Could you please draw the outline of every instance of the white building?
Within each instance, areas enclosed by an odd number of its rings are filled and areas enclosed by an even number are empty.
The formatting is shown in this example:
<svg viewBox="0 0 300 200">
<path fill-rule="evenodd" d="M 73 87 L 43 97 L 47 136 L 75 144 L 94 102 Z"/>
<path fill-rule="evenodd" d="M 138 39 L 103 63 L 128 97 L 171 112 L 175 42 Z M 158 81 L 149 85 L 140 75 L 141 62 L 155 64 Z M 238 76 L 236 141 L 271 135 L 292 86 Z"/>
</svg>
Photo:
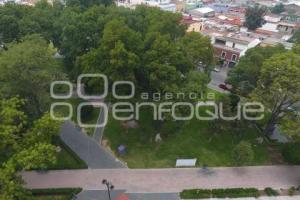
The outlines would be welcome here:
<svg viewBox="0 0 300 200">
<path fill-rule="evenodd" d="M 138 5 L 146 5 L 154 7 L 159 7 L 160 9 L 165 11 L 176 12 L 176 5 L 170 2 L 172 1 L 168 0 L 121 0 L 117 2 L 118 7 L 119 6 L 122 6 L 131 8 L 135 8 Z"/>
<path fill-rule="evenodd" d="M 213 17 L 215 16 L 215 12 L 214 9 L 213 9 L 209 7 L 203 7 L 195 9 L 189 11 L 189 12 L 193 17 L 197 17 L 201 18 L 202 17 Z"/>
</svg>

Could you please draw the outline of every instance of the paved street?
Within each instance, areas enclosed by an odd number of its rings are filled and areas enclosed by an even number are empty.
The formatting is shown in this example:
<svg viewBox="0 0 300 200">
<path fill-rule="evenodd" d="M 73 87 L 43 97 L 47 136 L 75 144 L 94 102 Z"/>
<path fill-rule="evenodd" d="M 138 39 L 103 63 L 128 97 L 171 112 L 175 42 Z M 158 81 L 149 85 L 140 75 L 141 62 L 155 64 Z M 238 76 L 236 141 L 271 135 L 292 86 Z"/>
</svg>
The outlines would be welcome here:
<svg viewBox="0 0 300 200">
<path fill-rule="evenodd" d="M 197 168 L 179 169 L 99 169 L 77 170 L 69 170 L 51 171 L 44 173 L 39 173 L 34 171 L 30 172 L 25 172 L 22 174 L 28 188 L 51 188 L 74 187 L 80 187 L 86 190 L 104 190 L 105 188 L 101 183 L 102 179 L 108 179 L 115 185 L 116 189 L 125 190 L 129 193 L 177 193 L 184 189 L 199 188 L 220 188 L 243 187 L 253 187 L 261 189 L 266 187 L 281 188 L 287 188 L 300 185 L 300 166 L 260 166 L 256 167 L 224 168 L 225 167 L 215 168 L 210 168 L 209 172 Z"/>
<path fill-rule="evenodd" d="M 107 151 L 96 141 L 92 138 L 81 132 L 79 128 L 75 126 L 72 122 L 66 121 L 63 125 L 61 131 L 61 135 L 60 135 L 62 139 L 80 158 L 86 162 L 89 168 L 97 169 L 101 169 L 124 168 L 124 164 L 114 157 L 111 153 Z"/>
<path fill-rule="evenodd" d="M 221 71 L 217 72 L 212 71 L 211 74 L 211 81 L 208 85 L 208 87 L 214 90 L 224 93 L 228 93 L 229 92 L 224 90 L 220 88 L 219 89 L 219 84 L 224 84 L 225 81 L 227 77 L 228 69 L 229 71 L 228 67 L 224 67 L 220 68 L 217 69 L 221 69 L 219 70 Z"/>
</svg>

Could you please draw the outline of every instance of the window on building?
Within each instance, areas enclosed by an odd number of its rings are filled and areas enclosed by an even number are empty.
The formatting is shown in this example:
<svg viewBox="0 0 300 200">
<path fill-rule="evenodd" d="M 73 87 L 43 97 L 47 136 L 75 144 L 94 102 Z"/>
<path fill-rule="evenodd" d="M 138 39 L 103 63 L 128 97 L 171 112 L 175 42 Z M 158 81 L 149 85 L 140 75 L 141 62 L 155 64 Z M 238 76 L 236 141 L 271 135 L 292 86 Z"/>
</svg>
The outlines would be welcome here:
<svg viewBox="0 0 300 200">
<path fill-rule="evenodd" d="M 221 58 L 226 58 L 226 52 L 223 51 L 221 55 Z"/>
<path fill-rule="evenodd" d="M 235 45 L 237 44 L 233 43 L 232 46 L 232 48 L 235 48 Z"/>
<path fill-rule="evenodd" d="M 227 42 L 219 39 L 216 39 L 215 42 L 216 44 L 225 45 L 226 43 Z"/>
<path fill-rule="evenodd" d="M 237 60 L 237 56 L 238 55 L 234 54 L 232 56 L 232 61 L 236 62 L 235 61 Z"/>
</svg>

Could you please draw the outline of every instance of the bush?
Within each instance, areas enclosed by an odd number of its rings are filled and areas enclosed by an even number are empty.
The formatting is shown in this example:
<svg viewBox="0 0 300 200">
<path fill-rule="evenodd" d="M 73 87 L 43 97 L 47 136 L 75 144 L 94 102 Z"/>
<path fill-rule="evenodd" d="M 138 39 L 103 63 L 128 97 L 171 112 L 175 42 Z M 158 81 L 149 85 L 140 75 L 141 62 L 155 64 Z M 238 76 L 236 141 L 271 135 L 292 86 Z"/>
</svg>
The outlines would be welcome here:
<svg viewBox="0 0 300 200">
<path fill-rule="evenodd" d="M 269 196 L 278 196 L 279 194 L 277 191 L 269 187 L 268 187 L 264 189 L 265 193 Z"/>
<path fill-rule="evenodd" d="M 229 198 L 246 197 L 258 197 L 259 195 L 259 191 L 257 189 L 253 188 L 234 188 L 230 189 L 213 189 L 212 192 L 212 196 L 218 198 L 224 198 L 228 197 Z"/>
<path fill-rule="evenodd" d="M 65 195 L 69 198 L 71 199 L 73 196 L 74 195 L 79 193 L 83 190 L 80 188 L 53 188 L 49 189 L 35 189 L 29 190 L 33 196 L 42 196 L 59 195 Z"/>
<path fill-rule="evenodd" d="M 296 165 L 300 164 L 300 143 L 290 143 L 288 144 L 283 148 L 282 155 L 286 162 L 288 162 L 290 164 L 296 164 Z"/>
<path fill-rule="evenodd" d="M 210 198 L 211 196 L 211 190 L 201 189 L 192 189 L 190 190 L 184 190 L 180 193 L 180 197 L 183 199 L 193 199 L 197 198 L 199 199 L 204 198 L 202 199 L 206 198 Z"/>
<path fill-rule="evenodd" d="M 293 196 L 296 191 L 296 188 L 295 187 L 291 187 L 290 189 L 289 187 L 288 194 L 291 196 Z"/>
<path fill-rule="evenodd" d="M 230 189 L 219 189 L 207 190 L 199 189 L 185 190 L 179 194 L 182 199 L 197 199 L 214 197 L 217 198 L 229 198 L 248 197 L 259 197 L 259 192 L 257 189 L 253 188 L 234 188 Z"/>
</svg>

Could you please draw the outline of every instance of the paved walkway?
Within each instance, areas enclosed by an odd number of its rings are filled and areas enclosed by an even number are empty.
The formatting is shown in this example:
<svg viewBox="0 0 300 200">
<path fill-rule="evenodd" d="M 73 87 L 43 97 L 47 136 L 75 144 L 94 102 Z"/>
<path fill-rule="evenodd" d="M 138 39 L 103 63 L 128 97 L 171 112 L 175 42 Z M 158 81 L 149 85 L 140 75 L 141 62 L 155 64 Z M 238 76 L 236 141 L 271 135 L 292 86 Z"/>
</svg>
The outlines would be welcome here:
<svg viewBox="0 0 300 200">
<path fill-rule="evenodd" d="M 109 180 L 115 185 L 116 189 L 125 190 L 129 193 L 177 193 L 184 189 L 201 188 L 220 188 L 243 187 L 254 187 L 260 189 L 267 187 L 280 188 L 287 188 L 300 185 L 300 166 L 261 166 L 257 167 L 222 168 L 211 168 L 208 172 L 198 168 L 180 169 L 107 169 L 82 170 L 72 170 L 50 171 L 45 173 L 31 172 L 25 172 L 22 174 L 28 188 L 50 188 L 73 187 L 80 187 L 86 190 L 104 190 L 105 188 L 101 182 L 104 178 Z"/>
<path fill-rule="evenodd" d="M 131 200 L 180 200 L 179 195 L 180 194 L 174 193 L 148 193 L 144 194 L 138 193 L 126 193 L 126 191 L 122 190 L 114 190 L 111 192 L 111 196 L 112 200 L 114 200 L 121 195 L 126 195 Z M 77 196 L 76 200 L 108 200 L 108 196 L 107 191 L 101 190 L 86 190 L 77 195 Z"/>
<path fill-rule="evenodd" d="M 60 135 L 62 139 L 80 158 L 85 161 L 89 168 L 98 169 L 104 169 L 125 168 L 124 164 L 114 157 L 111 153 L 107 151 L 96 141 L 92 138 L 81 132 L 79 128 L 74 125 L 71 121 L 66 121 L 63 125 L 61 131 L 61 135 Z"/>
<path fill-rule="evenodd" d="M 99 127 L 95 128 L 95 133 L 94 131 L 93 138 L 94 140 L 99 142 L 101 144 L 102 139 L 105 127 L 103 126 L 104 127 Z M 97 124 L 103 124 L 105 120 L 105 112 L 103 110 L 102 108 L 99 114 L 98 121 L 97 119 Z"/>
</svg>

